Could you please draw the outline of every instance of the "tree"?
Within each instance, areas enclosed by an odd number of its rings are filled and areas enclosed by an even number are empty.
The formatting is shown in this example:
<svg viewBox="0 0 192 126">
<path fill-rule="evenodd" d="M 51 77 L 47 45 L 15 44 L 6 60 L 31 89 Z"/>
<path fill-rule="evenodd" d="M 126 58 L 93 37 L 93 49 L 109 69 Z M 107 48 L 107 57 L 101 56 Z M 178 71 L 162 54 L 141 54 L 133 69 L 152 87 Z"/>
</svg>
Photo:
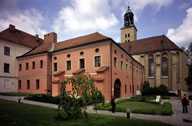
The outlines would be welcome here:
<svg viewBox="0 0 192 126">
<path fill-rule="evenodd" d="M 88 117 L 88 115 L 86 111 L 88 103 L 89 102 L 93 102 L 95 106 L 97 104 L 98 100 L 104 101 L 104 97 L 101 92 L 96 88 L 94 84 L 95 80 L 89 76 L 85 75 L 83 76 L 76 76 L 71 78 L 67 78 L 63 83 L 62 81 L 61 94 L 60 99 L 60 103 L 58 107 L 58 114 L 59 118 L 66 120 L 69 119 L 74 119 L 82 117 Z M 71 85 L 72 87 L 72 89 L 71 90 L 67 90 L 67 85 Z"/>
<path fill-rule="evenodd" d="M 185 78 L 185 80 L 190 89 L 191 86 L 192 88 L 192 41 L 189 45 L 188 49 L 186 51 L 188 58 L 188 76 L 189 77 Z"/>
</svg>

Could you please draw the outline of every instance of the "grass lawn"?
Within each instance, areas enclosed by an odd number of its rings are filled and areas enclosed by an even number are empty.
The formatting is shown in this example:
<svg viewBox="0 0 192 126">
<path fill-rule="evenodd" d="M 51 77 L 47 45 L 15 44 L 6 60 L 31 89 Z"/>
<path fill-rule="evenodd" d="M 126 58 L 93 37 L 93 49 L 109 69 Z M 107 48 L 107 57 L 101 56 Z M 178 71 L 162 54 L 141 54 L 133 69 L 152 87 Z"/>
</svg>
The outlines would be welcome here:
<svg viewBox="0 0 192 126">
<path fill-rule="evenodd" d="M 99 115 L 93 114 L 89 115 L 89 119 L 81 118 L 81 119 L 65 121 L 61 121 L 56 119 L 56 115 L 57 115 L 56 109 L 53 109 L 42 107 L 30 105 L 14 102 L 4 100 L 0 100 L 0 125 L 3 126 L 35 126 L 46 126 L 44 125 L 51 126 L 56 126 L 60 125 L 67 126 L 84 126 L 88 125 L 93 126 L 115 126 L 119 125 L 128 126 L 169 126 L 171 125 L 160 123 L 160 122 L 145 120 L 133 119 L 129 119 L 121 117 L 103 115 Z"/>
<path fill-rule="evenodd" d="M 166 102 L 162 105 L 155 102 L 150 101 L 148 101 L 153 99 L 151 97 L 147 97 L 146 100 L 146 102 L 141 102 L 139 98 L 138 97 L 134 97 L 130 99 L 122 99 L 117 101 L 116 104 L 116 111 L 119 112 L 126 112 L 126 108 L 128 108 L 130 109 L 132 113 L 148 114 L 157 115 L 171 115 L 173 114 L 172 105 L 168 102 Z M 106 110 L 111 111 L 112 107 L 111 107 L 110 103 L 107 103 L 103 106 L 100 104 L 97 105 L 97 109 L 100 110 Z"/>
</svg>

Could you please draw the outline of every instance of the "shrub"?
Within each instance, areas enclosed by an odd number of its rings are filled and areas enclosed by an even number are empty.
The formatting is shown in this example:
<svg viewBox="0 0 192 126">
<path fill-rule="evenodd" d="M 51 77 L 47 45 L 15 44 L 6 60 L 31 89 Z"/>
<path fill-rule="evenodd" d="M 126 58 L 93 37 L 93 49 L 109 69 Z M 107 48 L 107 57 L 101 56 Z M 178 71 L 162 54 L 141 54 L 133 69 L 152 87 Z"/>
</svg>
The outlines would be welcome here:
<svg viewBox="0 0 192 126">
<path fill-rule="evenodd" d="M 29 100 L 42 102 L 55 104 L 59 104 L 59 98 L 60 100 L 59 96 L 54 97 L 50 95 L 44 94 L 33 94 L 28 96 L 27 96 L 23 99 Z"/>
</svg>

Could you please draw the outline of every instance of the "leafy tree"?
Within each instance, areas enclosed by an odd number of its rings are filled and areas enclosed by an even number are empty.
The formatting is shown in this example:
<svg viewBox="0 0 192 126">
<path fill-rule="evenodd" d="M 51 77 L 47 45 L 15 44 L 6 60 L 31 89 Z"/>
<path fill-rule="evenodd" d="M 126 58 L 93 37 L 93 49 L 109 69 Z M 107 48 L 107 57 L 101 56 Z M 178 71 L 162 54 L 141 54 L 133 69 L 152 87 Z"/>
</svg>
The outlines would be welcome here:
<svg viewBox="0 0 192 126">
<path fill-rule="evenodd" d="M 186 82 L 189 87 L 192 87 L 192 41 L 189 45 L 188 49 L 186 51 L 188 58 L 188 77 L 186 78 L 185 79 Z"/>
<path fill-rule="evenodd" d="M 104 101 L 104 97 L 101 92 L 96 88 L 94 84 L 95 80 L 92 78 L 90 78 L 90 76 L 85 75 L 83 76 L 76 76 L 71 78 L 67 78 L 64 82 L 62 82 L 60 101 L 60 103 L 58 107 L 58 114 L 59 118 L 66 120 L 69 119 L 74 119 L 82 117 L 84 117 L 88 118 L 88 115 L 86 111 L 88 103 L 90 102 L 94 103 L 95 106 L 99 100 L 102 101 Z M 67 90 L 67 85 L 71 85 L 72 87 L 72 89 L 71 90 Z"/>
</svg>

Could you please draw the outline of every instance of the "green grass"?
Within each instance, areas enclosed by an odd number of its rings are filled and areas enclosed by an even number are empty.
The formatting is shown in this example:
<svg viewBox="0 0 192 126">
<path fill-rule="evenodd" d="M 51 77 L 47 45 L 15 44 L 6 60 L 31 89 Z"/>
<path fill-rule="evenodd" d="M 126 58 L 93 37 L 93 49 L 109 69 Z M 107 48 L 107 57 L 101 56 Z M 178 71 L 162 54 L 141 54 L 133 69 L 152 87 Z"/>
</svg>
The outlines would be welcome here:
<svg viewBox="0 0 192 126">
<path fill-rule="evenodd" d="M 132 113 L 148 114 L 155 115 L 172 115 L 173 113 L 172 106 L 169 102 L 165 102 L 162 106 L 160 103 L 152 101 L 149 101 L 153 99 L 153 97 L 146 97 L 146 102 L 141 102 L 139 97 L 135 97 L 135 96 L 130 99 L 122 99 L 117 101 L 116 104 L 116 111 L 119 112 L 126 112 L 126 109 L 129 108 Z M 111 103 L 107 103 L 103 106 L 100 104 L 97 105 L 97 110 L 106 110 L 111 111 L 112 108 L 110 104 Z"/>
<path fill-rule="evenodd" d="M 9 96 L 27 96 L 32 94 L 27 93 L 23 93 L 15 92 L 0 92 L 0 95 Z"/>
<path fill-rule="evenodd" d="M 57 120 L 56 117 L 57 114 L 56 109 L 52 109 L 43 107 L 36 106 L 13 102 L 4 100 L 0 100 L 0 125 L 3 126 L 46 126 L 44 125 L 51 126 L 61 126 L 59 125 L 68 126 L 84 126 L 88 125 L 93 126 L 115 126 L 119 125 L 128 126 L 141 126 L 139 125 L 146 126 L 169 126 L 171 125 L 161 123 L 156 121 L 143 120 L 135 119 L 130 119 L 130 120 L 126 118 L 113 116 L 91 114 L 88 119 L 82 118 L 74 120 L 70 120 L 66 121 Z"/>
</svg>

